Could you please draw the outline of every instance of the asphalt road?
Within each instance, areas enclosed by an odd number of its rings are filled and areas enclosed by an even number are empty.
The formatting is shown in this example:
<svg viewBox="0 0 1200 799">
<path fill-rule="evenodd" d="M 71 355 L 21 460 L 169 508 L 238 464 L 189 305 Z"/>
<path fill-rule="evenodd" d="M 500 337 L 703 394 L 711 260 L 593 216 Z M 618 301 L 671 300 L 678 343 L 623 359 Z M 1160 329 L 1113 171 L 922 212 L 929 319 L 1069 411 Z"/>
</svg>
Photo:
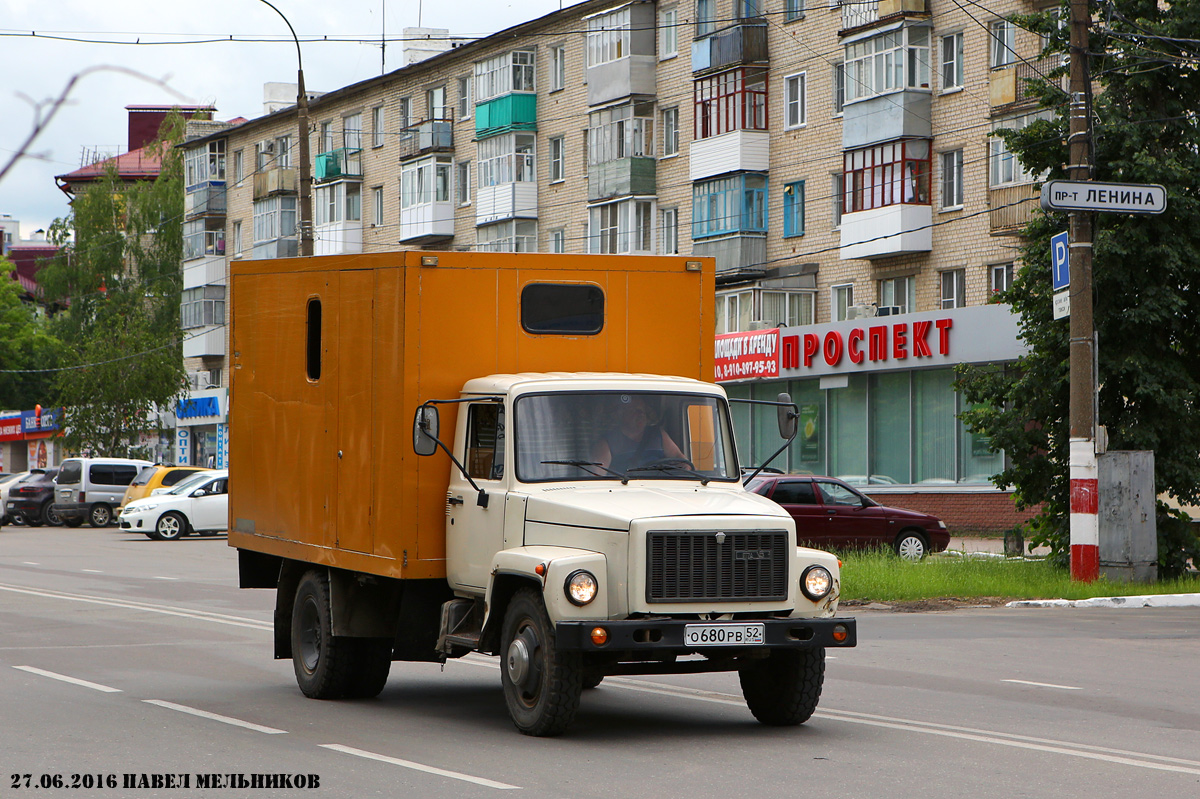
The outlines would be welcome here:
<svg viewBox="0 0 1200 799">
<path fill-rule="evenodd" d="M 1200 795 L 1200 615 L 1198 609 L 974 609 L 918 614 L 859 612 L 859 647 L 829 658 L 822 705 L 813 720 L 798 729 L 771 729 L 756 724 L 741 700 L 735 674 L 610 679 L 586 694 L 574 729 L 561 739 L 533 739 L 517 734 L 506 716 L 496 660 L 474 656 L 445 665 L 395 663 L 387 687 L 378 699 L 340 702 L 308 701 L 297 690 L 290 662 L 271 660 L 272 592 L 236 589 L 236 555 L 221 536 L 160 543 L 116 530 L 5 527 L 0 539 L 0 796 L 170 796 L 491 797 L 506 791 L 546 797 L 960 797 L 1194 797 Z M 54 789 L 54 774 L 75 788 Z M 89 788 L 112 777 L 117 788 Z"/>
</svg>

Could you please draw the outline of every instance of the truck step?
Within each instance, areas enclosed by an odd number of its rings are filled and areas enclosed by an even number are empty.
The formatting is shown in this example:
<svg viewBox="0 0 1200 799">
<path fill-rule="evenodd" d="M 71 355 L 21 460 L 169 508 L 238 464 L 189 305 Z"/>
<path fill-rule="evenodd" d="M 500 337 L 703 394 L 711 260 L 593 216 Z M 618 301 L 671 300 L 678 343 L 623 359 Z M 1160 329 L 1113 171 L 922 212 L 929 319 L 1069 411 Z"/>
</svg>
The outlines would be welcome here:
<svg viewBox="0 0 1200 799">
<path fill-rule="evenodd" d="M 458 598 L 442 603 L 437 651 L 452 655 L 461 655 L 456 650 L 466 649 L 474 651 L 478 646 L 482 630 L 483 608 L 482 601 Z"/>
</svg>

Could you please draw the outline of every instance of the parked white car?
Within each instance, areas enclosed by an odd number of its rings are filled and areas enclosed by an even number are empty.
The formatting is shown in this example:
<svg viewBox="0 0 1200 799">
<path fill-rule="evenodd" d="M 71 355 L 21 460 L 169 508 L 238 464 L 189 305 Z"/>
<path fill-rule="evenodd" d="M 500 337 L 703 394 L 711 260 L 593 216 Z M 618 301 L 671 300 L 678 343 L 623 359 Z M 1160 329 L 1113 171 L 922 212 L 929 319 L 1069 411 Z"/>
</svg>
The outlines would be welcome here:
<svg viewBox="0 0 1200 799">
<path fill-rule="evenodd" d="M 141 532 L 155 540 L 174 540 L 190 533 L 209 534 L 228 530 L 228 470 L 215 470 L 199 473 L 169 489 L 157 489 L 151 496 L 128 503 L 122 511 L 118 521 L 122 529 Z"/>
<path fill-rule="evenodd" d="M 0 524 L 7 524 L 13 522 L 8 516 L 6 510 L 10 489 L 31 473 L 27 471 L 18 473 L 9 474 L 0 479 Z"/>
</svg>

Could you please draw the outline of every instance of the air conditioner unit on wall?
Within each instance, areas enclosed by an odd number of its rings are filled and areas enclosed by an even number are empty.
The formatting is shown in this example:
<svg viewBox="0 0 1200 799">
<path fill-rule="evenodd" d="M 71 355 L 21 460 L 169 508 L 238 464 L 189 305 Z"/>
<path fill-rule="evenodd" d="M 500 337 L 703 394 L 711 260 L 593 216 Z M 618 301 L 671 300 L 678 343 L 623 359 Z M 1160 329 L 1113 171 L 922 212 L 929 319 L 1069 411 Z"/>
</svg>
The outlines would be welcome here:
<svg viewBox="0 0 1200 799">
<path fill-rule="evenodd" d="M 877 310 L 875 305 L 862 303 L 848 307 L 846 318 L 849 320 L 868 318 L 876 316 Z"/>
<path fill-rule="evenodd" d="M 877 308 L 876 315 L 879 316 L 887 316 L 899 314 L 903 312 L 903 308 L 900 306 L 882 306 Z"/>
<path fill-rule="evenodd" d="M 773 320 L 751 320 L 748 326 L 748 330 L 751 331 L 761 330 L 774 328 L 778 326 Z"/>
</svg>

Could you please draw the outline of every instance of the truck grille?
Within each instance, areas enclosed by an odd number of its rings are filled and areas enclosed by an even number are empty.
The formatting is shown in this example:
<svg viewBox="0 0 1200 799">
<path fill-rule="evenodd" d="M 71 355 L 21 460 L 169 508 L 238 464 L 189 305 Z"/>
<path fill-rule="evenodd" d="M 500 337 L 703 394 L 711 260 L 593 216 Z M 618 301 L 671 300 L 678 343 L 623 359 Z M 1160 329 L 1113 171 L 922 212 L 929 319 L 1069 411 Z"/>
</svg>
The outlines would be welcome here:
<svg viewBox="0 0 1200 799">
<path fill-rule="evenodd" d="M 720 602 L 781 600 L 787 597 L 788 554 L 791 538 L 786 531 L 721 532 L 709 531 L 651 531 L 648 535 L 648 568 L 647 601 L 653 603 L 703 600 Z"/>
</svg>

